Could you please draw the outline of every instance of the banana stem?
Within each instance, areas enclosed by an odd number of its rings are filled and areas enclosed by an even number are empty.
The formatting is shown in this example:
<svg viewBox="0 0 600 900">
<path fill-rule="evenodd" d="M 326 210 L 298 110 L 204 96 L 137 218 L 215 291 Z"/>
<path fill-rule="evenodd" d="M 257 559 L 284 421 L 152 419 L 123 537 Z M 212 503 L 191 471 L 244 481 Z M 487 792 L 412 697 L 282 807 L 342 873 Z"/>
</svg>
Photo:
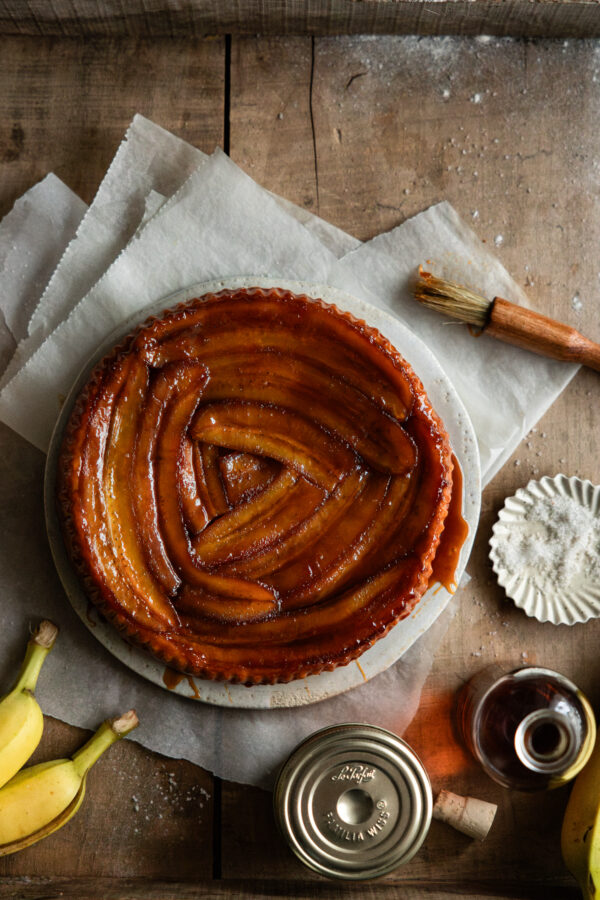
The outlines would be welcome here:
<svg viewBox="0 0 600 900">
<path fill-rule="evenodd" d="M 95 763 L 98 759 L 111 745 L 134 729 L 139 723 L 137 715 L 131 710 L 122 716 L 115 719 L 105 721 L 87 743 L 75 753 L 72 759 L 78 774 L 83 777 Z"/>
<path fill-rule="evenodd" d="M 14 690 L 19 691 L 25 690 L 34 691 L 44 660 L 54 644 L 58 631 L 57 627 L 45 619 L 40 625 L 28 643 L 25 656 Z"/>
</svg>

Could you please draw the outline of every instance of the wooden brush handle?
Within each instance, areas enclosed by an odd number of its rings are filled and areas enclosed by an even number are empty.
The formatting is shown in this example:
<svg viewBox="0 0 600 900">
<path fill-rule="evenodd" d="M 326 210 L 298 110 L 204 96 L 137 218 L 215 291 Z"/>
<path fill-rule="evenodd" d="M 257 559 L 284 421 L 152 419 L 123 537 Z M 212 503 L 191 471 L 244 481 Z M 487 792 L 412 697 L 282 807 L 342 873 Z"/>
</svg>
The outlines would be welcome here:
<svg viewBox="0 0 600 900">
<path fill-rule="evenodd" d="M 489 322 L 485 329 L 485 333 L 514 345 L 557 360 L 580 363 L 600 372 L 600 345 L 586 338 L 573 328 L 533 311 L 498 297 L 494 299 Z"/>
</svg>

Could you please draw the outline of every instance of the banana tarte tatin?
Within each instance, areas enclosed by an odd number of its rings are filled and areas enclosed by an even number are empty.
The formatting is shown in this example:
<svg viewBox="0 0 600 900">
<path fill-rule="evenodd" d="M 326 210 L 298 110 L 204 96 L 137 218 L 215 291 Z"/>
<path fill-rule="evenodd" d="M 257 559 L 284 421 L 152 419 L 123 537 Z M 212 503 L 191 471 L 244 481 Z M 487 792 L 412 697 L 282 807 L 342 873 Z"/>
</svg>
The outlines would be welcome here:
<svg viewBox="0 0 600 900">
<path fill-rule="evenodd" d="M 88 596 L 125 636 L 179 671 L 201 677 L 254 684 L 284 682 L 343 665 L 356 658 L 413 609 L 427 587 L 453 488 L 449 438 L 411 367 L 379 332 L 331 305 L 279 289 L 250 288 L 205 295 L 147 321 L 99 363 L 75 403 L 65 430 L 58 466 L 58 505 L 67 548 Z"/>
</svg>

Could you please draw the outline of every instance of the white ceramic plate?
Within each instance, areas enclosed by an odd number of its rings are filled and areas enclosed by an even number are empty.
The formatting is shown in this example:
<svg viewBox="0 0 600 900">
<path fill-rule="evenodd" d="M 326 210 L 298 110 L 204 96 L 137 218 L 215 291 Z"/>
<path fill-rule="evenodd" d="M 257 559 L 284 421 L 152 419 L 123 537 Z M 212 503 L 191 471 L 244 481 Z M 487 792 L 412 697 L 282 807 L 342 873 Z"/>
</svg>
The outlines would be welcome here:
<svg viewBox="0 0 600 900">
<path fill-rule="evenodd" d="M 600 487 L 576 477 L 560 474 L 553 478 L 545 476 L 538 481 L 533 480 L 507 499 L 494 526 L 490 546 L 490 558 L 499 583 L 518 607 L 524 610 L 527 615 L 543 622 L 572 625 L 600 615 L 600 577 L 590 577 L 589 571 L 580 565 L 583 560 L 578 547 L 570 548 L 568 544 L 572 531 L 561 536 L 546 530 L 553 525 L 547 512 L 564 497 L 575 514 L 579 507 L 598 519 L 598 538 L 600 542 Z M 536 565 L 530 559 L 536 541 L 545 535 L 548 555 L 554 554 L 556 575 L 553 581 L 543 575 L 549 565 L 542 560 Z M 523 549 L 523 562 L 519 565 L 515 563 L 517 545 Z M 565 566 L 569 566 L 569 576 L 564 575 Z M 511 555 L 507 557 L 507 550 L 511 547 Z M 511 565 L 507 565 L 506 559 L 511 559 Z"/>
<path fill-rule="evenodd" d="M 242 276 L 193 285 L 152 304 L 133 318 L 128 319 L 99 349 L 75 383 L 65 403 L 53 435 L 48 455 L 45 480 L 46 521 L 51 548 L 61 580 L 71 603 L 84 624 L 111 653 L 136 672 L 156 684 L 180 695 L 216 705 L 246 708 L 266 708 L 299 706 L 322 700 L 357 686 L 388 668 L 431 626 L 449 602 L 451 594 L 438 584 L 431 587 L 421 599 L 411 616 L 403 620 L 356 661 L 332 671 L 274 686 L 246 686 L 185 677 L 177 682 L 161 662 L 123 640 L 117 631 L 100 616 L 87 599 L 66 554 L 56 513 L 54 498 L 57 459 L 62 433 L 75 398 L 88 379 L 90 370 L 119 340 L 150 315 L 210 292 L 241 287 L 279 287 L 329 302 L 365 321 L 385 335 L 413 367 L 422 381 L 434 408 L 443 420 L 463 473 L 463 515 L 469 527 L 469 533 L 461 551 L 455 581 L 459 583 L 467 562 L 478 523 L 481 491 L 479 459 L 475 434 L 468 415 L 448 378 L 431 352 L 423 342 L 392 316 L 352 296 L 322 285 L 249 276 Z"/>
</svg>

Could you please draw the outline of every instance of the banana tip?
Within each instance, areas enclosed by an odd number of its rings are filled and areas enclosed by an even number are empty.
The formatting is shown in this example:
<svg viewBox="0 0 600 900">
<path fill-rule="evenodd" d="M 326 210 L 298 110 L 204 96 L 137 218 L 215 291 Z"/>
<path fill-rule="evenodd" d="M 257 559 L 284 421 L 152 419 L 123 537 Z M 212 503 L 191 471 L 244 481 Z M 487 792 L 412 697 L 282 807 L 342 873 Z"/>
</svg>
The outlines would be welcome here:
<svg viewBox="0 0 600 900">
<path fill-rule="evenodd" d="M 139 725 L 139 720 L 134 709 L 132 709 L 121 715 L 111 720 L 110 724 L 113 731 L 119 735 L 125 735 L 131 731 Z"/>
<path fill-rule="evenodd" d="M 51 649 L 55 641 L 58 634 L 58 628 L 55 624 L 48 620 L 43 620 L 39 625 L 34 634 L 32 640 L 37 644 L 47 649 Z"/>
</svg>

